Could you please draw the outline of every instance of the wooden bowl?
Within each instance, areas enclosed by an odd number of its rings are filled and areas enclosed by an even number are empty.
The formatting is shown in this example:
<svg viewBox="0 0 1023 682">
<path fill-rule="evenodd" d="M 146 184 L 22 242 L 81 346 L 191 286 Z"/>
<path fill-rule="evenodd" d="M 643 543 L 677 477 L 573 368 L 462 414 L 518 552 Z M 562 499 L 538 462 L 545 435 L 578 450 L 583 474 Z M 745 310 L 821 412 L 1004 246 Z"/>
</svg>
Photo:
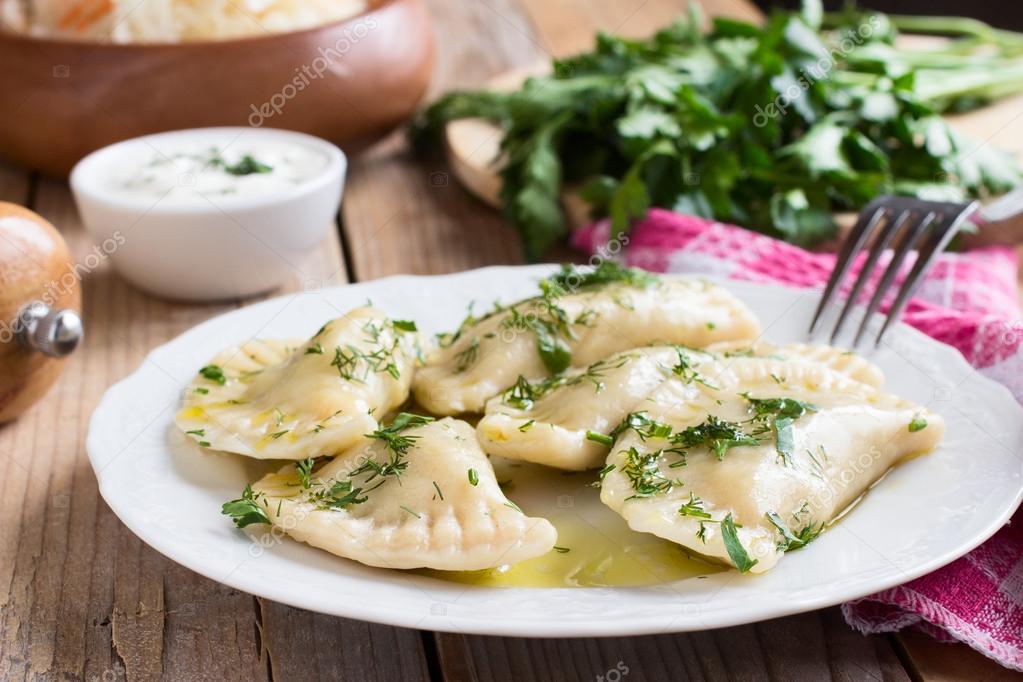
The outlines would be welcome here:
<svg viewBox="0 0 1023 682">
<path fill-rule="evenodd" d="M 127 138 L 176 129 L 211 126 L 262 126 L 297 130 L 324 138 L 352 152 L 384 135 L 409 116 L 425 93 L 433 63 L 433 37 L 424 0 L 377 0 L 367 12 L 353 18 L 302 31 L 220 41 L 173 44 L 116 44 L 37 38 L 0 33 L 0 155 L 18 165 L 59 177 L 66 176 L 75 162 L 96 149 Z"/>
</svg>

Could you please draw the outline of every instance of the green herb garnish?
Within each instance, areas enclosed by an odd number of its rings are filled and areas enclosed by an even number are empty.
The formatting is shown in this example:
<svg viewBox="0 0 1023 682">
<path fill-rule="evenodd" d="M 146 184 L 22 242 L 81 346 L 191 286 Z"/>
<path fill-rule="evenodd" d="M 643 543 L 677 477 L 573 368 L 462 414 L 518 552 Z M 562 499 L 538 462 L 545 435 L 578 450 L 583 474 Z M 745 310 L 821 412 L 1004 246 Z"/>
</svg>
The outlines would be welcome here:
<svg viewBox="0 0 1023 682">
<path fill-rule="evenodd" d="M 900 17 L 852 8 L 837 14 L 824 14 L 818 1 L 808 1 L 801 13 L 777 9 L 762 24 L 717 17 L 706 34 L 694 3 L 687 17 L 645 39 L 599 34 L 593 51 L 554 61 L 552 75 L 530 78 L 516 91 L 479 90 L 451 92 L 423 111 L 411 125 L 411 138 L 419 148 L 441 147 L 446 124 L 455 119 L 481 117 L 502 126 L 502 200 L 505 215 L 518 228 L 529 260 L 537 261 L 569 231 L 561 199 L 565 187 L 578 186 L 593 218 L 610 217 L 612 238 L 617 238 L 654 206 L 740 224 L 805 246 L 821 242 L 835 235 L 834 212 L 858 210 L 877 195 L 893 194 L 960 201 L 967 196 L 997 195 L 1020 183 L 1020 169 L 1007 153 L 973 142 L 950 127 L 940 115 L 974 108 L 1023 90 L 1023 36 L 967 19 Z M 896 40 L 898 30 L 958 36 L 946 46 L 901 47 Z"/>
<path fill-rule="evenodd" d="M 335 481 L 330 488 L 325 488 L 315 493 L 311 496 L 320 509 L 339 510 L 345 509 L 351 505 L 364 503 L 368 498 L 364 496 L 359 496 L 363 493 L 362 488 L 354 487 L 350 480 Z"/>
<path fill-rule="evenodd" d="M 644 453 L 631 446 L 625 453 L 625 462 L 621 467 L 622 471 L 630 481 L 634 492 L 628 499 L 639 498 L 645 498 L 668 492 L 677 486 L 681 485 L 680 481 L 669 479 L 661 473 L 658 462 L 662 454 L 661 450 Z"/>
<path fill-rule="evenodd" d="M 199 374 L 205 378 L 220 385 L 224 385 L 226 382 L 226 377 L 221 367 L 212 364 L 203 367 L 199 370 Z"/>
<path fill-rule="evenodd" d="M 259 505 L 259 500 L 263 498 L 263 493 L 253 493 L 250 485 L 246 485 L 241 498 L 227 502 L 222 505 L 222 514 L 231 517 L 237 527 L 241 528 L 255 524 L 270 524 L 271 522 L 263 506 Z"/>
<path fill-rule="evenodd" d="M 597 480 L 590 484 L 593 487 L 599 488 L 602 484 L 605 479 L 610 473 L 616 469 L 616 466 L 613 464 L 608 464 L 598 471 L 598 476 Z"/>
<path fill-rule="evenodd" d="M 776 449 L 786 465 L 791 465 L 795 447 L 793 425 L 794 421 L 809 412 L 815 412 L 818 408 L 810 403 L 786 397 L 761 399 L 753 398 L 749 393 L 745 393 L 741 396 L 748 402 L 754 414 L 755 430 L 757 434 L 773 430 L 775 434 Z"/>
<path fill-rule="evenodd" d="M 315 458 L 309 456 L 309 458 L 296 462 L 296 471 L 303 489 L 307 489 L 311 487 L 311 475 L 313 467 L 315 463 Z"/>
<path fill-rule="evenodd" d="M 229 165 L 221 162 L 225 172 L 232 175 L 239 176 L 254 174 L 272 173 L 273 167 L 258 161 L 249 154 L 244 154 L 238 162 Z"/>
<path fill-rule="evenodd" d="M 796 533 L 793 533 L 777 514 L 769 511 L 766 515 L 767 519 L 774 525 L 781 535 L 782 539 L 778 544 L 778 550 L 785 552 L 800 549 L 818 537 L 824 530 L 826 526 L 823 522 L 816 526 L 811 522 L 805 526 Z"/>
<path fill-rule="evenodd" d="M 693 517 L 703 519 L 710 519 L 712 515 L 704 510 L 702 500 L 691 492 L 689 499 L 683 506 L 679 508 L 679 514 L 683 516 Z"/>
<path fill-rule="evenodd" d="M 386 444 L 389 455 L 388 462 L 380 463 L 373 459 L 368 458 L 350 474 L 353 477 L 370 472 L 367 483 L 377 477 L 385 478 L 392 477 L 399 478 L 409 464 L 405 459 L 409 449 L 413 447 L 419 436 L 401 433 L 406 429 L 431 423 L 434 418 L 402 412 L 393 419 L 390 425 L 365 435 L 366 437 L 382 441 Z"/>
<path fill-rule="evenodd" d="M 641 288 L 646 288 L 660 281 L 658 276 L 637 268 L 626 268 L 613 261 L 603 260 L 594 268 L 585 268 L 570 264 L 562 264 L 559 272 L 544 279 L 540 284 L 542 291 L 557 292 L 561 294 L 580 289 L 616 283 L 622 283 Z"/>
<path fill-rule="evenodd" d="M 760 441 L 756 437 L 746 434 L 738 423 L 724 421 L 711 414 L 704 422 L 698 425 L 688 427 L 672 436 L 671 441 L 676 449 L 680 449 L 684 452 L 692 448 L 703 446 L 709 448 L 719 460 L 723 459 L 726 452 L 733 447 L 758 445 Z"/>
<path fill-rule="evenodd" d="M 672 433 L 672 427 L 668 424 L 654 420 L 645 412 L 635 412 L 627 415 L 620 424 L 614 428 L 608 437 L 615 439 L 630 428 L 644 441 L 653 438 L 659 438 L 664 439 L 670 437 Z"/>
<path fill-rule="evenodd" d="M 473 337 L 467 347 L 463 350 L 456 354 L 456 371 L 460 373 L 465 371 L 476 362 L 479 353 L 480 341 L 478 337 Z"/>
<path fill-rule="evenodd" d="M 759 562 L 755 559 L 751 559 L 739 539 L 736 525 L 730 512 L 720 523 L 722 538 L 727 552 L 734 565 L 742 573 L 746 573 Z"/>
</svg>

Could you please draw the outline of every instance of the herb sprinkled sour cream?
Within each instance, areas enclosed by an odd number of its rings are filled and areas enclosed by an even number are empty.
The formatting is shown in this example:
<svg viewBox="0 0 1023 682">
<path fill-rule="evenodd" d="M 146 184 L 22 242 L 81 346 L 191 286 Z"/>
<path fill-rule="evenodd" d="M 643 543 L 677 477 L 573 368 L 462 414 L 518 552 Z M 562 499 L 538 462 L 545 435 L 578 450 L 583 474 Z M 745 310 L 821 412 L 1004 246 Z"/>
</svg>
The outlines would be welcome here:
<svg viewBox="0 0 1023 682">
<path fill-rule="evenodd" d="M 191 203 L 205 199 L 214 200 L 233 196 L 242 197 L 268 196 L 283 193 L 316 177 L 328 164 L 328 159 L 322 152 L 300 143 L 263 139 L 254 144 L 246 144 L 244 140 L 228 141 L 221 145 L 211 145 L 208 139 L 192 143 L 182 142 L 171 149 L 150 149 L 149 153 L 128 161 L 112 176 L 112 189 L 127 197 L 158 200 L 162 203 Z"/>
</svg>

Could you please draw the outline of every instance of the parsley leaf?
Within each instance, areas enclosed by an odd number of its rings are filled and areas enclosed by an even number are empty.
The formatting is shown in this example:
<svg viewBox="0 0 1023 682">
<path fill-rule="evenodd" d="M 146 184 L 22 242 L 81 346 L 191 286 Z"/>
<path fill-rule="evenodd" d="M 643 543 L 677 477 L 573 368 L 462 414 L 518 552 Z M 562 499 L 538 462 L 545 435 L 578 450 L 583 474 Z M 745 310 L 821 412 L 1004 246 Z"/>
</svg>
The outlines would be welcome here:
<svg viewBox="0 0 1023 682">
<path fill-rule="evenodd" d="M 920 431 L 924 429 L 928 426 L 928 422 L 923 418 L 917 414 L 911 421 L 908 426 L 909 432 L 916 432 Z"/>
<path fill-rule="evenodd" d="M 739 539 L 736 525 L 730 512 L 720 523 L 720 527 L 723 541 L 729 557 L 740 573 L 746 573 L 759 562 L 755 559 L 751 559 Z"/>
<path fill-rule="evenodd" d="M 441 148 L 446 123 L 475 116 L 497 123 L 502 131 L 502 203 L 505 215 L 517 227 L 529 259 L 536 261 L 569 231 L 560 198 L 565 187 L 579 186 L 592 218 L 610 218 L 612 237 L 617 237 L 654 206 L 735 223 L 803 245 L 814 245 L 835 235 L 834 212 L 859 209 L 879 194 L 960 200 L 1005 192 L 1021 182 L 1020 167 L 1010 156 L 986 144 L 979 147 L 951 129 L 940 114 L 969 109 L 1023 90 L 1021 34 L 997 30 L 973 20 L 889 16 L 853 9 L 824 16 L 815 2 L 801 13 L 777 9 L 761 24 L 717 18 L 705 35 L 697 12 L 643 40 L 600 33 L 591 51 L 554 62 L 551 75 L 531 78 L 513 92 L 468 91 L 448 93 L 418 115 L 409 131 L 417 148 Z M 928 32 L 963 37 L 944 46 L 904 47 L 895 40 L 898 28 L 919 33 L 922 20 Z"/>
<path fill-rule="evenodd" d="M 220 385 L 224 385 L 226 382 L 226 377 L 221 367 L 217 365 L 212 364 L 203 367 L 199 370 L 199 374 L 205 378 Z"/>
<path fill-rule="evenodd" d="M 766 515 L 767 519 L 774 525 L 781 535 L 782 539 L 778 544 L 778 550 L 785 552 L 792 551 L 801 548 L 818 537 L 825 528 L 824 522 L 816 526 L 811 522 L 794 534 L 775 512 L 768 512 Z"/>
<path fill-rule="evenodd" d="M 221 513 L 230 517 L 238 528 L 243 528 L 249 525 L 258 524 L 270 524 L 271 522 L 263 506 L 258 503 L 263 494 L 253 492 L 250 485 L 246 485 L 241 497 L 223 504 Z"/>
</svg>

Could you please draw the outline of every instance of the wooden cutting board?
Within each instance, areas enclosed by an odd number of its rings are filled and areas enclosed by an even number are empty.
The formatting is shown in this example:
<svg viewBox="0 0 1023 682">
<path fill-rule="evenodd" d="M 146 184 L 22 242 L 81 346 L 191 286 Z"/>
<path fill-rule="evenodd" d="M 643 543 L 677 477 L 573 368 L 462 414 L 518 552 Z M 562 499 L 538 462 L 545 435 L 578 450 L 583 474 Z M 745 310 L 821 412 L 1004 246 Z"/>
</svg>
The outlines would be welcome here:
<svg viewBox="0 0 1023 682">
<path fill-rule="evenodd" d="M 448 124 L 445 137 L 446 151 L 454 174 L 471 193 L 495 208 L 500 208 L 501 179 L 499 173 L 501 166 L 500 149 L 501 129 L 482 119 L 463 119 Z M 987 107 L 948 118 L 954 129 L 976 142 L 977 146 L 994 145 L 1023 159 L 1023 93 L 994 103 Z M 989 226 L 969 240 L 971 247 L 994 243 L 1023 243 L 1023 218 Z M 518 87 L 529 77 L 549 73 L 548 63 L 540 63 L 533 66 L 507 72 L 488 82 L 488 87 L 500 91 L 510 91 Z M 588 223 L 586 205 L 574 194 L 566 191 L 563 202 L 570 225 L 573 229 Z M 911 44 L 922 44 L 936 39 L 914 37 L 903 40 Z M 853 217 L 845 215 L 840 218 L 840 224 L 851 224 Z"/>
</svg>

